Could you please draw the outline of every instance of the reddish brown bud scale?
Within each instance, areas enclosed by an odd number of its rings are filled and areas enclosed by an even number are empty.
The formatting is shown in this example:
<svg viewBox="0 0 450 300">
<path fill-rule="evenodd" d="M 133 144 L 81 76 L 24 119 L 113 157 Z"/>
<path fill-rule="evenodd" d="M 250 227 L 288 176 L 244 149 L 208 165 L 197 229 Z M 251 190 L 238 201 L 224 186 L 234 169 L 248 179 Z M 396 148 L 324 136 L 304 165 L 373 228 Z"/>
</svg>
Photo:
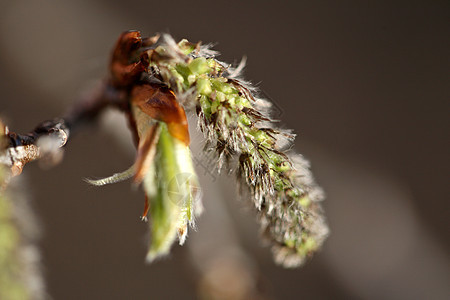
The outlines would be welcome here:
<svg viewBox="0 0 450 300">
<path fill-rule="evenodd" d="M 159 137 L 159 128 L 158 124 L 154 124 L 156 125 L 151 126 L 148 131 L 146 135 L 141 139 L 138 146 L 138 150 L 135 164 L 136 172 L 133 180 L 137 183 L 141 183 L 145 175 L 148 171 L 148 169 L 153 160 L 155 154 L 155 150 Z"/>
<path fill-rule="evenodd" d="M 163 86 L 155 84 L 144 84 L 133 87 L 131 94 L 131 102 L 136 105 L 145 113 L 153 119 L 167 123 L 168 129 L 170 134 L 181 141 L 186 145 L 189 145 L 190 139 L 185 111 L 179 104 L 173 92 L 169 89 Z"/>
<path fill-rule="evenodd" d="M 112 54 L 112 62 L 117 62 L 126 65 L 130 63 L 131 56 L 140 48 L 142 44 L 142 40 L 141 35 L 139 31 L 127 31 L 122 33 L 117 41 Z"/>
<path fill-rule="evenodd" d="M 122 34 L 117 41 L 113 51 L 110 66 L 110 71 L 112 78 L 112 84 L 118 88 L 126 88 L 132 86 L 135 82 L 139 80 L 142 73 L 147 71 L 147 68 L 149 64 L 148 55 L 144 52 L 138 56 L 138 51 L 142 46 L 144 44 L 139 31 L 129 31 Z"/>
<path fill-rule="evenodd" d="M 121 34 L 113 50 L 110 68 L 112 83 L 116 88 L 123 89 L 130 91 L 129 100 L 135 104 L 145 113 L 156 120 L 167 123 L 168 128 L 171 135 L 181 141 L 186 145 L 189 145 L 190 139 L 188 129 L 188 125 L 184 109 L 179 104 L 174 93 L 168 88 L 162 85 L 139 82 L 143 72 L 146 72 L 149 64 L 149 57 L 146 51 L 139 53 L 142 47 L 149 46 L 156 42 L 156 37 L 143 39 L 139 31 L 128 31 Z M 131 120 L 130 124 L 134 124 L 133 120 Z"/>
</svg>

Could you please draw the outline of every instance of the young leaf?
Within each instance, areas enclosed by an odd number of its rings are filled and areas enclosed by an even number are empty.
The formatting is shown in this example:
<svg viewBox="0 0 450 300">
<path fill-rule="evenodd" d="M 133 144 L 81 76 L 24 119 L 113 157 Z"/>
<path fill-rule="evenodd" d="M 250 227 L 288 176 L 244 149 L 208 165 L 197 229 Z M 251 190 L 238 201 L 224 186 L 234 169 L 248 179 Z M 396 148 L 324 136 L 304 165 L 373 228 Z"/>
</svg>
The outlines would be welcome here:
<svg viewBox="0 0 450 300">
<path fill-rule="evenodd" d="M 147 261 L 152 261 L 156 258 L 168 253 L 172 244 L 178 236 L 179 243 L 183 244 L 187 236 L 188 225 L 195 227 L 195 217 L 201 213 L 200 192 L 197 177 L 194 170 L 189 147 L 181 140 L 171 134 L 167 123 L 155 120 L 142 111 L 138 106 L 133 105 L 132 110 L 137 125 L 137 129 L 141 141 L 145 141 L 145 136 L 151 133 L 153 127 L 158 126 L 159 138 L 156 144 L 155 157 L 148 166 L 142 181 L 144 190 L 149 200 L 151 223 L 150 221 L 151 242 L 147 256 Z"/>
</svg>

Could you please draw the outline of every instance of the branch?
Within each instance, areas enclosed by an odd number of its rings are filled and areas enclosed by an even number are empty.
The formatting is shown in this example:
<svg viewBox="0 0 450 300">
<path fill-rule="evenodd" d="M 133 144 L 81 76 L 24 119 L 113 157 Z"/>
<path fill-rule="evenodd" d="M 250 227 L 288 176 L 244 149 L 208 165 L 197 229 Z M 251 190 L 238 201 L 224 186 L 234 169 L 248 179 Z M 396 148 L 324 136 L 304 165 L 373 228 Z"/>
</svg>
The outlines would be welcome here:
<svg viewBox="0 0 450 300">
<path fill-rule="evenodd" d="M 62 149 L 67 143 L 72 134 L 78 130 L 81 125 L 92 122 L 106 107 L 111 105 L 123 110 L 127 110 L 125 98 L 125 94 L 112 86 L 107 80 L 101 82 L 72 106 L 64 117 L 45 121 L 37 125 L 33 131 L 25 134 L 19 134 L 14 132 L 10 132 L 7 127 L 0 123 L 0 136 L 4 137 L 0 147 L 5 150 L 0 153 L 0 164 L 5 165 L 11 169 L 11 175 L 16 176 L 21 173 L 25 164 L 38 159 L 41 159 L 48 164 L 55 164 L 59 162 L 62 156 Z"/>
</svg>

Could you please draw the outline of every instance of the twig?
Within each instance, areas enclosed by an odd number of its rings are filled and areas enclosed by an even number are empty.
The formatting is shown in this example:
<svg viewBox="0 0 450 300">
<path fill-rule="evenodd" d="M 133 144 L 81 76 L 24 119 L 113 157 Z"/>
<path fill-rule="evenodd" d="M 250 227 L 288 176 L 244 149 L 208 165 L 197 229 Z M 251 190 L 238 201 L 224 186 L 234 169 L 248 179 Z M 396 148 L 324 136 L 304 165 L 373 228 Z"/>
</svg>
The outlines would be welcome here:
<svg viewBox="0 0 450 300">
<path fill-rule="evenodd" d="M 2 148 L 5 149 L 0 155 L 0 164 L 4 164 L 11 169 L 12 176 L 19 175 L 22 171 L 25 164 L 38 159 L 45 158 L 55 161 L 54 157 L 59 153 L 62 147 L 66 145 L 72 135 L 81 125 L 92 121 L 108 106 L 114 106 L 122 110 L 127 110 L 125 98 L 125 94 L 112 86 L 109 81 L 103 81 L 97 86 L 73 105 L 64 117 L 45 121 L 37 125 L 34 130 L 26 134 L 18 134 L 14 132 L 10 132 L 7 127 L 2 126 L 5 140 Z"/>
</svg>

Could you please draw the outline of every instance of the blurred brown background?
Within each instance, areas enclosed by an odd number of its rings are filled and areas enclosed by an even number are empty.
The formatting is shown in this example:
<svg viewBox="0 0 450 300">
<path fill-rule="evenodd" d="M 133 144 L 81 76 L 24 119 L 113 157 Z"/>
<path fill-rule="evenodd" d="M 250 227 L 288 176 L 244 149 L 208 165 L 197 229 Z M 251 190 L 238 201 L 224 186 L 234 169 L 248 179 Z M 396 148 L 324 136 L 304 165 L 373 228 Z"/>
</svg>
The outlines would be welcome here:
<svg viewBox="0 0 450 300">
<path fill-rule="evenodd" d="M 260 1 L 256 2 L 204 1 L 89 1 L 47 0 L 37 1 L 4 1 L 0 2 L 0 113 L 13 131 L 27 132 L 39 122 L 60 115 L 96 79 L 105 76 L 109 52 L 118 35 L 124 30 L 139 29 L 147 36 L 157 32 L 168 32 L 178 39 L 185 37 L 192 41 L 216 42 L 223 61 L 238 62 L 243 55 L 249 57 L 245 77 L 258 84 L 262 91 L 275 102 L 277 113 L 286 127 L 293 128 L 298 135 L 296 149 L 311 160 L 314 174 L 329 196 L 324 204 L 332 233 L 323 250 L 301 269 L 285 270 L 272 264 L 269 248 L 261 247 L 253 217 L 236 198 L 232 181 L 210 174 L 198 163 L 204 189 L 206 210 L 195 233 L 191 233 L 185 247 L 175 246 L 170 258 L 150 265 L 144 265 L 146 226 L 138 218 L 143 206 L 143 194 L 124 183 L 98 189 L 87 186 L 81 178 L 107 175 L 126 169 L 133 161 L 131 138 L 126 134 L 125 123 L 116 115 L 108 114 L 94 127 L 84 131 L 71 140 L 62 163 L 49 171 L 42 171 L 37 164 L 28 165 L 24 171 L 33 203 L 44 230 L 41 246 L 48 293 L 55 299 L 196 299 L 204 270 L 200 260 L 220 252 L 221 244 L 240 243 L 239 250 L 263 297 L 269 299 L 450 299 L 448 149 L 450 1 Z M 221 284 L 232 289 L 234 285 L 224 279 Z M 205 257 L 196 251 L 205 251 Z"/>
</svg>

